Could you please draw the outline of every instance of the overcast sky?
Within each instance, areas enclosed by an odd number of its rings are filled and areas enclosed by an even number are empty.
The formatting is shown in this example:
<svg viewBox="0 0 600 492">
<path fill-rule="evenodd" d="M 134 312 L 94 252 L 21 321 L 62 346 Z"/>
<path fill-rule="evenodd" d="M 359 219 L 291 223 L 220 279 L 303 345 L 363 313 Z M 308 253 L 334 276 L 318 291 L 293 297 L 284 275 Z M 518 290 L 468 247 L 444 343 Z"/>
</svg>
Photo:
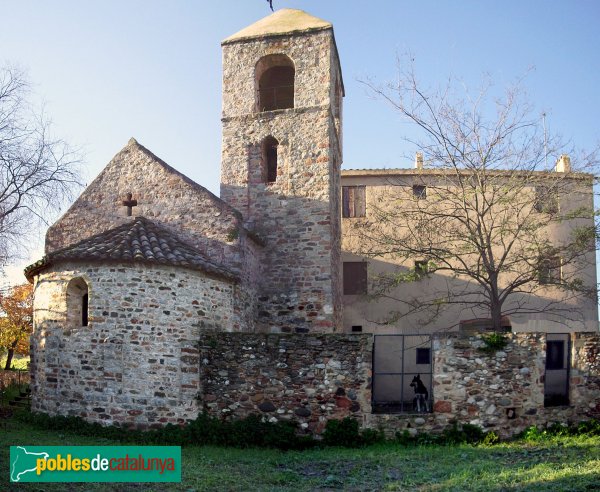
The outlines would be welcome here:
<svg viewBox="0 0 600 492">
<path fill-rule="evenodd" d="M 54 121 L 54 132 L 85 151 L 85 179 L 89 183 L 132 136 L 179 171 L 218 194 L 220 157 L 221 63 L 220 40 L 271 13 L 265 0 L 184 1 L 180 0 L 104 0 L 96 2 L 76 0 L 0 0 L 3 22 L 0 31 L 0 62 L 17 64 L 26 70 L 39 98 Z M 274 0 L 274 8 L 299 8 L 333 23 L 345 82 L 344 119 L 344 168 L 385 167 L 407 167 L 412 163 L 404 157 L 416 151 L 400 139 L 408 128 L 387 105 L 370 97 L 357 79 L 371 77 L 383 82 L 394 78 L 397 52 L 412 52 L 421 81 L 431 87 L 451 76 L 463 79 L 468 86 L 476 87 L 485 72 L 501 88 L 529 71 L 524 84 L 538 113 L 546 112 L 548 128 L 569 138 L 579 147 L 591 148 L 600 140 L 600 27 L 600 2 L 595 0 L 455 0 L 451 1 L 413 0 Z M 39 245 L 32 255 L 8 270 L 14 280 L 24 265 L 42 255 Z M 45 231 L 39 231 L 40 244 Z"/>
</svg>

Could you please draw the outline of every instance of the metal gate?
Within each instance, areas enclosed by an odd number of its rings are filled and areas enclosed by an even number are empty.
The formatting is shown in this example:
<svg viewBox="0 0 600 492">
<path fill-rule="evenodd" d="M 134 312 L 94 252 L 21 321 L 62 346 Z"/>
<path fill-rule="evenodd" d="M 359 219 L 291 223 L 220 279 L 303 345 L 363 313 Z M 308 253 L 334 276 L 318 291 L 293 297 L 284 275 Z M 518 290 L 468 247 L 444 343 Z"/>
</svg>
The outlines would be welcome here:
<svg viewBox="0 0 600 492">
<path fill-rule="evenodd" d="M 544 407 L 569 405 L 569 372 L 570 338 L 569 334 L 547 334 L 546 347 L 546 359 L 544 389 Z"/>
<path fill-rule="evenodd" d="M 432 344 L 430 335 L 405 335 L 378 335 L 374 336 L 372 408 L 374 413 L 389 413 L 428 412 L 432 411 Z M 417 383 L 416 379 L 421 380 L 422 386 Z"/>
</svg>

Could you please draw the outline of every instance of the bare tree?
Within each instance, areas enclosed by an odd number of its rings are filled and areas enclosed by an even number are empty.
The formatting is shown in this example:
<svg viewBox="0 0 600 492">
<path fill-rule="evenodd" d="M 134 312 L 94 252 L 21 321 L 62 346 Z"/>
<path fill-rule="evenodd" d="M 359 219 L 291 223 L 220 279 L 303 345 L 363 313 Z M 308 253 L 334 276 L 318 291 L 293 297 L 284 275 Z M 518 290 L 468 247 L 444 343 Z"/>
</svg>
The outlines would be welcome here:
<svg viewBox="0 0 600 492">
<path fill-rule="evenodd" d="M 473 99 L 462 86 L 451 81 L 441 90 L 425 91 L 417 80 L 413 66 L 410 62 L 401 66 L 397 82 L 383 86 L 363 80 L 372 93 L 388 102 L 403 118 L 416 127 L 418 137 L 407 139 L 421 153 L 416 171 L 392 175 L 384 186 L 372 191 L 367 206 L 368 214 L 364 219 L 348 221 L 346 247 L 360 255 L 378 259 L 396 267 L 371 279 L 373 298 L 390 300 L 396 306 L 382 322 L 394 322 L 405 316 L 417 317 L 422 324 L 428 324 L 450 309 L 490 320 L 492 329 L 501 330 L 505 315 L 543 313 L 559 322 L 580 315 L 576 303 L 583 298 L 596 299 L 594 267 L 595 235 L 592 190 L 597 153 L 583 154 L 574 159 L 573 170 L 568 156 L 562 156 L 557 168 L 553 166 L 564 148 L 559 138 L 546 136 L 541 122 L 523 96 L 521 80 L 500 98 L 491 101 L 491 84 L 486 83 Z"/>
<path fill-rule="evenodd" d="M 0 68 L 0 267 L 18 253 L 18 249 L 24 246 L 24 239 L 38 219 L 43 221 L 60 208 L 66 198 L 71 197 L 71 190 L 79 184 L 78 156 L 63 140 L 53 137 L 50 131 L 50 122 L 42 110 L 36 111 L 28 101 L 30 86 L 23 72 L 15 68 Z"/>
</svg>

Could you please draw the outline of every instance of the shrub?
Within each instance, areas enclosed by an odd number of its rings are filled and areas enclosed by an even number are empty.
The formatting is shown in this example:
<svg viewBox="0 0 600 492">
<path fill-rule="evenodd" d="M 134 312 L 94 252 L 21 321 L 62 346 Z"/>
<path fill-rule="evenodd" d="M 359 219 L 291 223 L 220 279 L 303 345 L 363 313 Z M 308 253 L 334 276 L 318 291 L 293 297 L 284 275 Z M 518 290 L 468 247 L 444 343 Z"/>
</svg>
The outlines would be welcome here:
<svg viewBox="0 0 600 492">
<path fill-rule="evenodd" d="M 528 427 L 516 437 L 528 441 L 539 441 L 557 436 L 600 436 L 600 420 L 592 419 L 587 421 L 583 421 L 569 426 L 557 423 L 551 425 L 544 429 L 540 429 L 535 426 Z"/>
<path fill-rule="evenodd" d="M 367 446 L 382 442 L 386 440 L 383 430 L 379 429 L 370 429 L 368 428 L 361 431 L 361 435 L 362 445 Z"/>
<path fill-rule="evenodd" d="M 130 430 L 114 426 L 103 426 L 97 423 L 89 423 L 79 417 L 67 416 L 51 416 L 41 413 L 31 413 L 27 411 L 16 411 L 15 416 L 18 420 L 29 423 L 37 427 L 57 431 L 68 431 L 82 435 L 121 442 L 141 444 L 202 445 L 211 445 L 247 448 L 252 447 L 267 447 L 285 450 L 303 450 L 320 445 L 327 446 L 360 447 L 386 441 L 382 430 L 368 429 L 360 430 L 358 421 L 350 417 L 339 420 L 328 420 L 321 443 L 308 435 L 298 435 L 296 425 L 291 422 L 265 422 L 261 416 L 251 415 L 243 419 L 232 421 L 222 421 L 205 413 L 200 414 L 195 420 L 184 426 L 169 424 L 162 428 L 150 431 Z M 407 430 L 396 433 L 395 442 L 403 446 L 415 445 L 496 444 L 500 439 L 495 432 L 484 433 L 481 428 L 469 424 L 455 425 L 440 434 L 431 434 L 422 432 L 412 437 Z M 518 437 L 525 440 L 537 441 L 554 436 L 574 436 L 579 435 L 600 436 L 600 420 L 589 420 L 569 426 L 554 424 L 542 430 L 534 426 L 525 429 Z"/>
<path fill-rule="evenodd" d="M 432 445 L 483 444 L 490 445 L 499 442 L 499 438 L 497 434 L 493 432 L 485 433 L 480 427 L 466 423 L 459 426 L 456 422 L 451 428 L 446 429 L 440 434 L 433 434 L 421 432 L 413 436 L 406 430 L 402 432 L 396 432 L 395 441 L 403 446 L 418 445 Z"/>
<path fill-rule="evenodd" d="M 488 445 L 486 446 L 493 445 L 499 443 L 500 439 L 498 435 L 493 431 L 489 431 L 491 432 L 486 433 L 484 438 L 482 442 L 483 445 Z"/>
<path fill-rule="evenodd" d="M 347 417 L 342 420 L 329 420 L 326 425 L 323 435 L 323 444 L 327 446 L 357 447 L 363 444 L 362 442 L 359 430 L 359 425 L 357 420 L 351 417 Z"/>
<path fill-rule="evenodd" d="M 443 431 L 441 440 L 445 444 L 474 444 L 481 443 L 485 436 L 484 431 L 479 427 L 469 424 L 464 424 L 460 427 L 455 423 L 452 428 L 447 429 Z"/>
<path fill-rule="evenodd" d="M 484 342 L 485 346 L 480 349 L 484 352 L 488 353 L 492 353 L 504 349 L 508 343 L 507 338 L 502 334 L 497 332 L 493 332 L 488 335 L 482 335 L 482 341 Z"/>
<path fill-rule="evenodd" d="M 366 446 L 385 441 L 385 436 L 382 430 L 368 429 L 360 430 L 358 421 L 351 417 L 347 417 L 341 420 L 329 420 L 326 425 L 323 435 L 322 444 L 326 446 L 359 447 Z"/>
</svg>

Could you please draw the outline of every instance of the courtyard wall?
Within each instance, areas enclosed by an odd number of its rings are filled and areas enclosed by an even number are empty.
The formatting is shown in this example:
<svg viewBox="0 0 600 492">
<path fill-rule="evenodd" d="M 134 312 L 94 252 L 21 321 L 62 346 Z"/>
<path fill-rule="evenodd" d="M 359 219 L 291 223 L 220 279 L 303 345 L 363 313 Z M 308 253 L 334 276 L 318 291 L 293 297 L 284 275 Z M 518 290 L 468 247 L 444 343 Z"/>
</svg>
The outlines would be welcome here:
<svg viewBox="0 0 600 492">
<path fill-rule="evenodd" d="M 505 437 L 513 435 L 532 425 L 544 425 L 555 422 L 574 422 L 600 416 L 600 335 L 596 333 L 576 333 L 571 335 L 569 386 L 570 405 L 544 408 L 545 353 L 546 333 L 510 333 L 506 335 L 508 343 L 504 349 L 486 353 L 482 336 L 448 333 L 433 337 L 433 413 L 374 414 L 371 410 L 373 335 L 342 335 L 334 334 L 308 335 L 217 333 L 203 333 L 200 344 L 201 372 L 200 404 L 205 411 L 221 418 L 241 418 L 250 414 L 260 414 L 270 421 L 287 420 L 298 421 L 303 429 L 319 434 L 328 419 L 350 416 L 357 418 L 364 427 L 383 428 L 390 437 L 396 432 L 439 432 L 455 423 L 476 425 Z"/>
</svg>

